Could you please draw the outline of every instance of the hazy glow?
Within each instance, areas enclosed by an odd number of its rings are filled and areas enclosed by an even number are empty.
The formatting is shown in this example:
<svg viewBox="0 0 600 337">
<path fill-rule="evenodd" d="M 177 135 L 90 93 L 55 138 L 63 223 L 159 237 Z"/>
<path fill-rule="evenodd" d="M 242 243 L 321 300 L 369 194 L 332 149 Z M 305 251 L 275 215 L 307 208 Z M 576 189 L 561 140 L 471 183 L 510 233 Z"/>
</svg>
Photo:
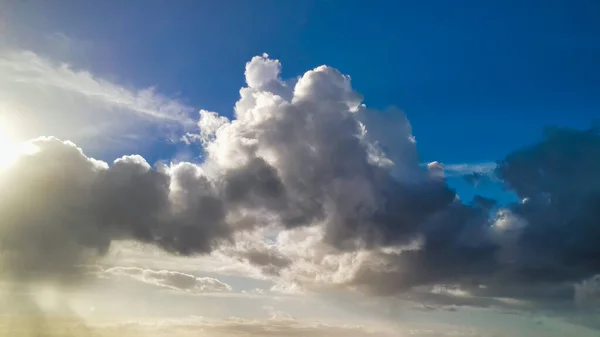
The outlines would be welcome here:
<svg viewBox="0 0 600 337">
<path fill-rule="evenodd" d="M 51 311 L 57 309 L 60 305 L 60 295 L 57 290 L 48 286 L 44 286 L 46 287 L 41 287 L 37 289 L 34 294 L 34 298 L 39 307 L 46 312 Z"/>
<path fill-rule="evenodd" d="M 0 171 L 16 161 L 18 157 L 33 150 L 30 144 L 17 141 L 16 132 L 9 121 L 0 114 Z M 5 112 L 3 108 L 0 112 Z"/>
<path fill-rule="evenodd" d="M 0 168 L 4 168 L 14 161 L 18 156 L 20 152 L 18 143 L 17 143 L 8 123 L 4 119 L 0 119 Z"/>
</svg>

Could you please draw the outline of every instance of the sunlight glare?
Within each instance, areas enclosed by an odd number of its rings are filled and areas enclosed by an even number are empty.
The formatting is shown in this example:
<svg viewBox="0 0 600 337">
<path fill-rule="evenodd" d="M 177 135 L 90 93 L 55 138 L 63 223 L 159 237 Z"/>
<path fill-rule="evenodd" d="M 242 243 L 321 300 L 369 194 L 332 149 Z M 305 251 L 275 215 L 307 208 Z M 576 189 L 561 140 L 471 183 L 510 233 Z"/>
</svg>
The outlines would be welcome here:
<svg viewBox="0 0 600 337">
<path fill-rule="evenodd" d="M 59 308 L 61 303 L 61 295 L 58 290 L 49 286 L 40 287 L 34 291 L 34 296 L 36 303 L 39 307 L 43 311 L 47 312 L 55 310 Z"/>
<path fill-rule="evenodd" d="M 25 145 L 17 141 L 14 133 L 11 128 L 11 126 L 6 119 L 0 117 L 0 170 L 1 170 L 9 166 L 17 160 L 20 155 L 24 153 Z"/>
</svg>

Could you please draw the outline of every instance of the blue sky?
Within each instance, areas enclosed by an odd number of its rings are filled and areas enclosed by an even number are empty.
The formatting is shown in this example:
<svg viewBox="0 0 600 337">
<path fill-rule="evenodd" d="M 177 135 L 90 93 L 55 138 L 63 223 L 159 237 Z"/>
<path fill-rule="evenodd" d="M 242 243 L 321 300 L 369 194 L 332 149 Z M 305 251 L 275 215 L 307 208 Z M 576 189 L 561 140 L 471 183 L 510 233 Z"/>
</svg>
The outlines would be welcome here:
<svg viewBox="0 0 600 337">
<path fill-rule="evenodd" d="M 103 335 L 106 322 L 117 335 L 159 336 L 202 332 L 217 336 L 311 333 L 316 336 L 501 336 L 596 336 L 600 328 L 600 286 L 597 211 L 577 202 L 598 202 L 590 192 L 600 190 L 599 165 L 600 137 L 586 132 L 563 131 L 527 151 L 514 151 L 541 141 L 543 127 L 554 125 L 584 129 L 600 118 L 600 1 L 432 1 L 138 0 L 116 1 L 70 0 L 0 0 L 0 237 L 16 238 L 10 254 L 0 254 L 0 294 L 49 314 L 73 312 Z M 470 172 L 490 173 L 509 152 L 513 154 L 499 176 L 481 180 L 475 189 L 462 176 Z M 496 199 L 500 205 L 491 208 L 469 204 L 475 193 Z M 14 313 L 0 301 L 0 320 Z M 434 160 L 446 164 L 443 180 L 440 171 Z M 358 93 L 369 110 L 356 106 Z M 18 275 L 19 292 L 9 287 Z M 527 202 L 517 201 L 512 185 Z"/>
<path fill-rule="evenodd" d="M 423 161 L 437 160 L 448 163 L 496 161 L 515 147 L 538 140 L 542 127 L 552 124 L 587 127 L 600 109 L 600 70 L 598 66 L 600 25 L 596 19 L 600 4 L 593 1 L 437 1 L 427 2 L 375 1 L 367 5 L 362 1 L 275 1 L 180 1 L 173 3 L 162 1 L 105 2 L 100 6 L 92 1 L 62 1 L 60 6 L 45 1 L 28 1 L 14 5 L 15 11 L 7 17 L 19 36 L 15 43 L 35 50 L 39 48 L 37 32 L 61 32 L 86 46 L 73 53 L 45 48 L 39 52 L 56 54 L 73 65 L 136 87 L 155 85 L 164 93 L 179 96 L 191 105 L 229 115 L 244 80 L 241 71 L 245 62 L 253 56 L 265 52 L 283 61 L 283 78 L 293 77 L 320 64 L 331 65 L 352 76 L 354 88 L 364 96 L 366 105 L 379 108 L 395 105 L 405 110 L 412 124 Z"/>
</svg>

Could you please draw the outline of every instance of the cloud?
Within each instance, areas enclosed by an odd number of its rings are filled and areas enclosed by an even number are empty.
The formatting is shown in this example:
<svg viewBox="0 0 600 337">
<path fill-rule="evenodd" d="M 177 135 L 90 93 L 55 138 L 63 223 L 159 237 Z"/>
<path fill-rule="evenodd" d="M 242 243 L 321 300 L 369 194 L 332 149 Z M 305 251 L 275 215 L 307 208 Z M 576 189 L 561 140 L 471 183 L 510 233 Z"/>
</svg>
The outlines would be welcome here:
<svg viewBox="0 0 600 337">
<path fill-rule="evenodd" d="M 146 269 L 134 267 L 112 267 L 104 270 L 100 275 L 125 276 L 140 282 L 172 290 L 193 293 L 220 292 L 228 292 L 232 290 L 231 286 L 217 279 L 208 277 L 197 277 L 193 275 L 175 271 Z"/>
<path fill-rule="evenodd" d="M 114 146 L 114 142 L 124 143 L 133 142 L 136 138 L 153 136 L 150 130 L 159 130 L 168 136 L 175 131 L 193 128 L 194 124 L 190 116 L 194 109 L 176 100 L 160 94 L 152 87 L 139 90 L 127 88 L 83 70 L 78 70 L 66 64 L 55 63 L 32 52 L 2 49 L 0 55 L 0 112 L 15 130 L 19 141 L 43 135 L 50 135 L 65 139 L 69 139 L 88 146 L 110 145 Z"/>
<path fill-rule="evenodd" d="M 236 233 L 234 245 L 225 245 L 215 250 L 215 255 L 227 265 L 237 268 L 237 261 L 241 261 L 256 269 L 247 275 L 261 274 L 277 283 L 271 290 L 282 293 L 297 293 L 305 291 L 323 291 L 344 288 L 353 288 L 354 281 L 361 269 L 368 267 L 376 268 L 386 261 L 386 254 L 399 254 L 403 251 L 419 249 L 421 244 L 418 240 L 409 245 L 404 246 L 373 249 L 362 249 L 350 251 L 341 251 L 324 241 L 324 230 L 320 227 L 302 227 L 278 232 L 273 237 L 268 229 L 258 230 L 251 233 Z M 280 263 L 275 263 L 276 259 L 281 259 Z M 262 259 L 254 259 L 257 255 Z"/>
<path fill-rule="evenodd" d="M 206 155 L 202 164 L 186 163 L 151 166 L 140 156 L 124 156 L 110 165 L 90 158 L 72 143 L 52 138 L 39 138 L 30 143 L 38 150 L 25 155 L 0 175 L 1 189 L 9 192 L 0 199 L 2 263 L 8 275 L 25 283 L 42 280 L 68 284 L 82 276 L 75 266 L 92 262 L 105 253 L 116 240 L 133 240 L 154 245 L 174 255 L 212 254 L 254 266 L 263 276 L 275 280 L 279 290 L 312 290 L 342 287 L 377 295 L 409 294 L 417 297 L 463 303 L 523 303 L 555 307 L 573 304 L 573 285 L 599 272 L 599 234 L 594 222 L 598 217 L 600 135 L 591 131 L 552 129 L 541 143 L 509 154 L 494 170 L 498 178 L 527 202 L 506 206 L 490 216 L 494 201 L 477 197 L 472 205 L 461 202 L 447 184 L 438 162 L 425 167 L 419 163 L 416 143 L 405 115 L 398 110 L 374 111 L 362 104 L 362 97 L 352 89 L 351 78 L 330 67 L 320 66 L 305 73 L 294 82 L 280 79 L 281 64 L 265 55 L 255 57 L 246 64 L 247 87 L 242 87 L 232 120 L 201 109 L 197 133 L 187 133 L 186 141 L 200 143 Z M 484 171 L 480 169 L 449 166 L 451 171 Z M 432 290 L 451 285 L 457 291 L 441 293 Z"/>
<path fill-rule="evenodd" d="M 554 282 L 579 281 L 597 274 L 600 268 L 598 257 L 600 257 L 600 232 L 597 225 L 600 207 L 600 163 L 597 159 L 600 155 L 600 135 L 594 130 L 579 130 L 555 128 L 549 128 L 545 132 L 543 141 L 511 153 L 498 164 L 497 173 L 507 186 L 515 191 L 518 196 L 527 202 L 514 204 L 511 208 L 513 213 L 521 218 L 528 224 L 522 227 L 518 244 L 520 252 L 509 274 L 524 282 Z"/>
<path fill-rule="evenodd" d="M 276 249 L 266 246 L 261 246 L 258 242 L 246 241 L 240 241 L 247 247 L 240 247 L 239 243 L 236 248 L 223 251 L 226 256 L 240 259 L 240 261 L 259 267 L 261 273 L 268 275 L 277 275 L 284 269 L 290 266 L 293 262 L 290 256 L 284 255 Z M 252 247 L 253 242 L 258 247 Z"/>
<path fill-rule="evenodd" d="M 112 166 L 85 156 L 73 143 L 60 141 L 55 138 L 39 138 L 29 144 L 37 150 L 23 156 L 0 174 L 0 187 L 6 192 L 0 200 L 2 249 L 0 261 L 4 270 L 3 277 L 17 278 L 21 282 L 44 280 L 66 284 L 77 281 L 81 273 L 77 266 L 94 261 L 96 257 L 105 253 L 113 240 L 127 238 L 156 244 L 166 250 L 183 254 L 210 251 L 213 240 L 227 237 L 229 230 L 224 224 L 223 202 L 216 196 L 212 185 L 200 172 L 198 167 L 185 164 L 154 170 L 140 156 L 126 156 L 115 161 Z"/>
<path fill-rule="evenodd" d="M 154 244 L 169 252 L 182 255 L 209 253 L 224 242 L 234 239 L 234 233 L 272 226 L 287 229 L 317 227 L 325 250 L 347 252 L 346 259 L 360 258 L 369 251 L 410 244 L 425 233 L 427 219 L 450 208 L 467 213 L 466 206 L 454 204 L 455 194 L 443 182 L 420 167 L 416 154 L 415 143 L 405 116 L 397 113 L 387 124 L 360 103 L 361 96 L 352 90 L 350 78 L 329 67 L 321 66 L 305 73 L 293 87 L 278 77 L 280 64 L 263 56 L 254 58 L 247 64 L 248 86 L 240 91 L 241 97 L 235 108 L 235 119 L 230 121 L 202 109 L 199 126 L 207 161 L 200 165 L 182 162 L 176 165 L 151 167 L 141 156 L 126 156 L 116 160 L 112 165 L 89 158 L 75 144 L 52 138 L 39 138 L 30 143 L 38 150 L 23 156 L 1 176 L 2 188 L 16 192 L 6 196 L 0 203 L 7 224 L 0 228 L 6 242 L 2 262 L 7 266 L 8 276 L 24 281 L 50 280 L 66 284 L 80 274 L 74 266 L 87 263 L 106 253 L 113 241 L 127 239 Z M 290 258 L 250 249 L 242 257 L 274 274 L 290 265 Z M 397 124 L 399 133 L 379 129 L 380 124 L 390 128 Z M 419 281 L 406 282 L 406 287 Z M 41 247 L 32 250 L 24 247 Z"/>
<path fill-rule="evenodd" d="M 205 119 L 215 120 L 215 114 L 201 112 L 200 133 L 215 135 L 205 145 L 207 165 L 250 175 L 251 163 L 262 160 L 276 172 L 282 187 L 281 192 L 264 190 L 264 197 L 273 197 L 273 192 L 281 194 L 268 204 L 263 201 L 260 206 L 273 213 L 279 223 L 288 228 L 321 224 L 326 228 L 325 239 L 338 248 L 345 249 L 357 245 L 389 244 L 412 240 L 419 222 L 454 201 L 454 193 L 437 179 L 433 179 L 419 166 L 414 149 L 415 143 L 406 119 L 402 114 L 395 114 L 385 124 L 375 117 L 377 112 L 368 110 L 361 104 L 361 96 L 351 88 L 350 78 L 327 66 L 321 66 L 305 73 L 293 87 L 279 78 L 280 64 L 263 56 L 253 58 L 246 66 L 248 87 L 241 90 L 241 97 L 236 106 L 234 119 L 228 122 L 202 123 Z M 369 125 L 385 125 L 398 131 L 394 136 Z M 394 149 L 402 149 L 403 162 L 392 162 L 397 157 Z M 376 141 L 372 139 L 378 134 L 388 135 Z M 255 187 L 268 187 L 263 183 Z"/>
<path fill-rule="evenodd" d="M 246 82 L 250 88 L 257 88 L 266 87 L 272 84 L 278 85 L 279 80 L 278 79 L 281 67 L 279 60 L 269 58 L 268 54 L 265 53 L 261 56 L 256 56 L 246 65 L 245 74 Z"/>
<path fill-rule="evenodd" d="M 373 263 L 352 262 L 354 270 L 341 279 L 345 282 L 381 294 L 406 292 L 415 287 L 440 284 L 460 284 L 465 290 L 486 298 L 514 297 L 536 302 L 572 300 L 572 284 L 598 270 L 593 264 L 597 259 L 583 256 L 584 251 L 596 256 L 591 245 L 580 252 L 574 245 L 570 252 L 557 250 L 542 239 L 543 233 L 529 237 L 527 233 L 542 226 L 533 225 L 523 210 L 533 207 L 533 194 L 516 192 L 530 201 L 499 210 L 495 218 L 489 218 L 489 209 L 495 205 L 495 200 L 478 197 L 471 206 L 461 203 L 445 184 L 439 163 L 430 165 L 427 170 L 419 170 L 414 141 L 407 123 L 388 123 L 387 127 L 396 127 L 396 145 L 384 136 L 380 142 L 374 135 L 384 134 L 370 116 L 383 116 L 360 105 L 360 96 L 351 89 L 349 78 L 328 67 L 322 66 L 308 72 L 298 80 L 293 90 L 273 74 L 279 63 L 269 63 L 265 81 L 250 81 L 254 84 L 241 91 L 242 97 L 236 108 L 236 118 L 228 123 L 220 123 L 207 147 L 208 156 L 224 166 L 240 167 L 243 163 L 232 158 L 260 156 L 277 170 L 289 198 L 285 206 L 301 207 L 302 218 L 283 216 L 284 227 L 294 228 L 307 223 L 318 223 L 326 249 L 315 255 L 339 262 L 347 251 L 379 262 Z M 443 172 L 454 174 L 500 175 L 510 189 L 514 179 L 523 173 L 512 153 L 497 166 L 493 163 L 446 165 Z M 294 261 L 311 261 L 283 266 L 277 275 L 295 274 L 297 280 L 303 272 L 313 269 L 312 275 L 326 275 L 324 258 L 304 259 L 292 254 Z M 551 162 L 533 152 L 523 156 L 526 173 L 533 176 L 541 166 Z M 408 244 L 417 239 L 423 240 L 420 249 L 404 251 L 400 254 L 386 253 L 384 249 Z M 539 296 L 526 296 L 526 281 L 532 281 L 543 289 L 571 289 L 545 292 Z M 589 169 L 588 183 L 595 187 L 594 161 L 565 164 L 573 168 L 582 165 Z M 557 264 L 554 272 L 547 268 L 552 261 L 541 262 L 540 258 L 561 260 L 570 253 L 578 254 L 578 259 Z M 528 240 L 535 238 L 552 254 L 537 254 Z M 585 148 L 586 144 L 574 142 L 583 151 L 577 155 L 595 159 L 594 148 Z M 586 227 L 588 244 L 599 240 L 590 227 Z M 567 269 L 580 272 L 570 277 L 558 277 Z M 537 184 L 537 179 L 522 179 L 523 185 Z M 569 235 L 584 239 L 579 231 L 570 231 Z M 268 61 L 263 57 L 256 57 L 250 63 Z M 397 147 L 406 156 L 393 156 Z M 583 132 L 588 141 L 598 136 Z M 573 138 L 581 133 L 569 131 Z M 567 179 L 582 179 L 571 174 Z M 574 262 L 579 268 L 568 268 Z M 291 97 L 291 107 L 285 97 Z M 287 214 L 288 208 L 277 214 Z M 581 269 L 587 263 L 590 270 Z M 548 196 L 548 190 L 539 195 Z M 290 93 L 279 95 L 280 90 Z"/>
</svg>

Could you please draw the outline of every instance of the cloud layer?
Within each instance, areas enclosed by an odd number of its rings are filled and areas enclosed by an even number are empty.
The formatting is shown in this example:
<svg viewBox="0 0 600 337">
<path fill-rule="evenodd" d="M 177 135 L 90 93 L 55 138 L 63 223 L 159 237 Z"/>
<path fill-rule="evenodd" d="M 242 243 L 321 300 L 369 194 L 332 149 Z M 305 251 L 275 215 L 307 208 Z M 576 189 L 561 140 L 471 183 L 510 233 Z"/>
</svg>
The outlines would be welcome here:
<svg viewBox="0 0 600 337">
<path fill-rule="evenodd" d="M 324 336 L 332 337 L 343 336 L 368 336 L 377 337 L 398 336 L 399 331 L 403 335 L 419 337 L 446 336 L 483 337 L 492 335 L 478 332 L 478 330 L 455 326 L 427 328 L 418 327 L 397 329 L 393 331 L 374 324 L 368 325 L 309 322 L 298 320 L 288 316 L 275 315 L 268 319 L 257 320 L 235 317 L 219 320 L 213 320 L 202 317 L 185 317 L 177 319 L 154 320 L 150 322 L 144 321 L 135 321 L 86 327 L 76 323 L 67 321 L 49 322 L 45 327 L 44 336 L 57 336 L 65 333 L 71 336 L 95 336 L 102 337 L 125 336 L 155 337 L 170 336 L 182 337 L 204 335 L 224 337 L 233 336 L 266 336 L 289 337 L 310 335 L 319 337 Z M 10 336 L 29 336 L 28 326 L 13 326 Z M 0 334 L 5 327 L 0 320 Z"/>
</svg>

